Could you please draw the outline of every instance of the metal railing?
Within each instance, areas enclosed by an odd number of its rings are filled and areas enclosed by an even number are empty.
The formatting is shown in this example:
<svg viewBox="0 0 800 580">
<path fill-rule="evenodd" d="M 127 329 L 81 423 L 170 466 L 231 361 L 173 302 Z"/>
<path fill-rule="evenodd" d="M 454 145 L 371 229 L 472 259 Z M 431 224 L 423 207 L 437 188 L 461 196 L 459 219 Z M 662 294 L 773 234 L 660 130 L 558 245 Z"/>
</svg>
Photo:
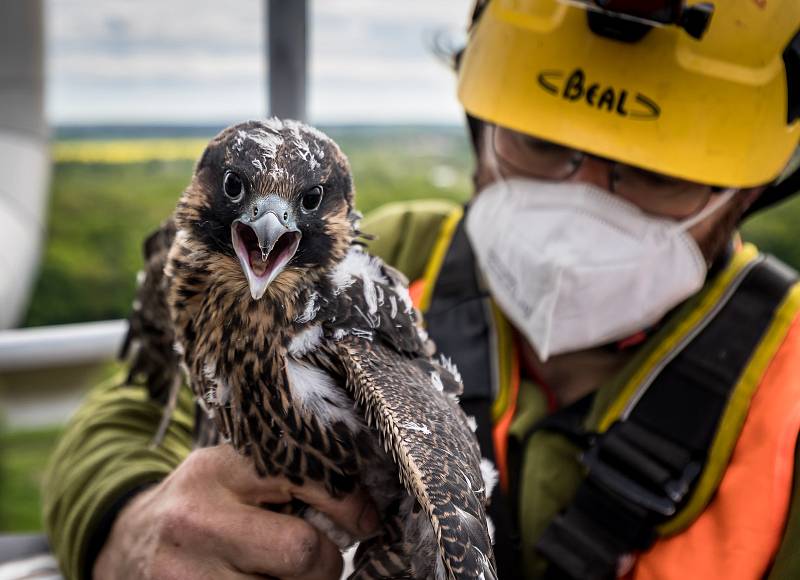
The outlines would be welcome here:
<svg viewBox="0 0 800 580">
<path fill-rule="evenodd" d="M 127 321 L 122 320 L 105 321 L 0 331 L 0 373 L 63 367 L 93 365 L 112 360 L 117 356 L 127 329 Z"/>
<path fill-rule="evenodd" d="M 79 406 L 88 388 L 107 378 L 116 371 L 113 362 L 116 358 L 127 330 L 127 322 L 123 320 L 108 321 L 0 331 L 0 411 L 2 422 L 8 429 L 45 427 L 65 422 Z"/>
</svg>

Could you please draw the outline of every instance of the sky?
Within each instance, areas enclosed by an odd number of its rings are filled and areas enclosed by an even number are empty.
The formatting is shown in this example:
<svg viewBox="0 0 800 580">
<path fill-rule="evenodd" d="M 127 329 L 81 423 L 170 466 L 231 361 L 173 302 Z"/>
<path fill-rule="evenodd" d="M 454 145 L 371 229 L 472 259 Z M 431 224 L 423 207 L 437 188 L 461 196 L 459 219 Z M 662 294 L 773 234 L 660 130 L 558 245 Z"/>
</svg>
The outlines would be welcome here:
<svg viewBox="0 0 800 580">
<path fill-rule="evenodd" d="M 52 124 L 224 124 L 267 113 L 266 66 L 264 43 L 265 8 L 263 0 L 46 0 L 46 110 Z M 463 118 L 455 94 L 455 76 L 430 50 L 431 37 L 439 33 L 458 42 L 463 36 L 472 0 L 309 0 L 310 38 L 309 121 L 321 124 L 362 123 L 460 123 Z"/>
</svg>

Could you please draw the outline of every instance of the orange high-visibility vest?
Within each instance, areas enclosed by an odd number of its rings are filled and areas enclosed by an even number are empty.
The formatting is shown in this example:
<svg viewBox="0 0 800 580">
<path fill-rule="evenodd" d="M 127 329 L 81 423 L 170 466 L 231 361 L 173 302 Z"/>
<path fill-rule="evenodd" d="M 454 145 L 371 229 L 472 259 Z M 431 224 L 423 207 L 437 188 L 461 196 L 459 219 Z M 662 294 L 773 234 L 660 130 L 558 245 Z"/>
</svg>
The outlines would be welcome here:
<svg viewBox="0 0 800 580">
<path fill-rule="evenodd" d="M 626 577 L 635 580 L 687 580 L 686 570 L 691 570 L 691 577 L 704 580 L 757 579 L 767 573 L 779 547 L 789 512 L 793 481 L 797 437 L 800 430 L 800 317 L 796 316 L 759 384 L 727 468 L 714 497 L 706 508 L 688 528 L 673 536 L 661 538 L 649 550 L 638 557 L 632 570 Z"/>
</svg>

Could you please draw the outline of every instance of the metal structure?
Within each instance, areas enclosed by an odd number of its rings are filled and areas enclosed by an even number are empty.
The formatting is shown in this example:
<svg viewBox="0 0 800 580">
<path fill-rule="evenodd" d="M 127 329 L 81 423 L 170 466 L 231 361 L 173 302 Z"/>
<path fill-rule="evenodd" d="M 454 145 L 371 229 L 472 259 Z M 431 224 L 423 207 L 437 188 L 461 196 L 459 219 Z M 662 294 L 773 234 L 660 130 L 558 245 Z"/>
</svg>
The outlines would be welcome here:
<svg viewBox="0 0 800 580">
<path fill-rule="evenodd" d="M 0 283 L 0 329 L 12 327 L 18 323 L 25 310 L 39 261 L 39 256 L 44 230 L 44 219 L 49 177 L 48 133 L 44 118 L 43 25 L 43 0 L 13 0 L 0 4 L 0 177 Z"/>
<path fill-rule="evenodd" d="M 266 0 L 268 40 L 268 87 L 271 115 L 305 121 L 307 117 L 307 66 L 308 40 L 307 36 L 308 24 L 307 0 Z"/>
<path fill-rule="evenodd" d="M 0 369 L 4 372 L 18 372 L 53 367 L 92 365 L 105 360 L 113 360 L 119 352 L 127 327 L 127 321 L 123 320 L 106 321 L 10 330 L 0 333 Z"/>
</svg>

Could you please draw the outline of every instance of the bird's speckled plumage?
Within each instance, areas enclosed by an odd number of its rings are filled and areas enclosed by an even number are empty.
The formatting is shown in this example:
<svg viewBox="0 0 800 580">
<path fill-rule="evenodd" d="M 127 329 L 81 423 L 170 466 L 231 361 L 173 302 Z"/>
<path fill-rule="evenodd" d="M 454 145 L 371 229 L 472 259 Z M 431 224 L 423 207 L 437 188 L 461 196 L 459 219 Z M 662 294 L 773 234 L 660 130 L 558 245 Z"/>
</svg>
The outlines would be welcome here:
<svg viewBox="0 0 800 580">
<path fill-rule="evenodd" d="M 164 265 L 175 234 L 174 223 L 170 220 L 148 237 L 143 246 L 145 269 L 138 273 L 139 290 L 133 306 L 133 314 L 129 317 L 130 325 L 121 350 L 120 357 L 131 361 L 129 374 L 126 382 L 130 384 L 142 384 L 148 387 L 151 399 L 165 404 L 178 371 L 179 357 L 172 347 L 175 341 L 173 327 L 166 299 L 167 291 L 167 281 L 163 274 Z"/>
<path fill-rule="evenodd" d="M 348 162 L 336 144 L 324 134 L 301 123 L 273 119 L 229 127 L 209 143 L 172 218 L 154 239 L 163 243 L 147 251 L 149 273 L 139 290 L 138 302 L 168 307 L 177 348 L 200 406 L 223 438 L 252 459 L 260 475 L 282 475 L 299 484 L 309 479 L 322 482 L 335 497 L 362 486 L 370 493 L 384 519 L 383 533 L 359 546 L 353 578 L 492 578 L 495 574 L 484 506 L 488 495 L 477 442 L 457 401 L 461 386 L 457 372 L 446 359 L 436 358 L 411 303 L 403 276 L 367 253 L 358 242 L 358 215 L 353 206 L 353 187 Z M 281 224 L 281 251 L 299 236 L 295 251 L 259 298 L 243 269 L 260 272 L 259 257 L 272 268 L 274 249 L 266 252 L 261 240 L 237 241 L 236 235 L 251 235 L 236 220 L 253 223 L 263 208 L 283 208 L 268 219 Z M 162 392 L 173 365 L 159 370 L 157 361 L 173 361 L 163 353 L 166 331 L 150 333 L 149 319 L 161 316 L 138 309 L 132 315 L 131 338 L 140 344 L 131 374 L 141 374 Z M 244 185 L 241 197 L 231 197 L 222 185 L 232 171 Z M 323 528 L 325 517 L 309 511 L 305 517 Z M 308 191 L 323 191 L 318 207 L 308 209 L 316 199 Z M 164 280 L 151 273 L 164 266 Z M 148 358 L 147 352 L 154 349 L 161 358 Z"/>
</svg>

